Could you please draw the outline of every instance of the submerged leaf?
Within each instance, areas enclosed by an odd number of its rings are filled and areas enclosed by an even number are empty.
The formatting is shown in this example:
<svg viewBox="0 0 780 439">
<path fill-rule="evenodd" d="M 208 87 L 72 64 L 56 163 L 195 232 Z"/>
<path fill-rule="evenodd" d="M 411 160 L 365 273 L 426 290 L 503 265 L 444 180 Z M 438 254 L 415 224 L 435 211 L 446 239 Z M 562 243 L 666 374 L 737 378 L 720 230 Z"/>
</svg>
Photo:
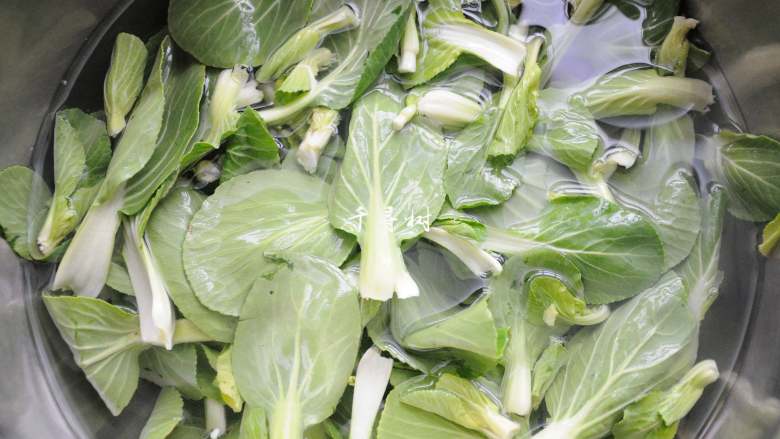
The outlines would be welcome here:
<svg viewBox="0 0 780 439">
<path fill-rule="evenodd" d="M 568 344 L 569 355 L 565 369 L 556 379 L 548 392 L 546 405 L 551 417 L 549 423 L 535 438 L 595 438 L 607 434 L 625 407 L 638 400 L 663 383 L 677 379 L 686 365 L 680 360 L 696 333 L 696 320 L 686 305 L 686 290 L 681 279 L 673 273 L 665 276 L 655 285 L 617 309 L 603 325 L 583 329 L 575 335 Z"/>
<path fill-rule="evenodd" d="M 184 397 L 195 400 L 201 399 L 203 395 L 197 380 L 197 346 L 192 344 L 175 345 L 171 351 L 158 347 L 154 347 L 143 352 L 140 357 L 141 377 L 162 387 L 175 387 Z"/>
<path fill-rule="evenodd" d="M 132 108 L 142 88 L 148 53 L 144 43 L 136 36 L 125 33 L 118 33 L 111 57 L 111 63 L 104 84 L 104 104 L 108 126 L 108 131 L 111 136 L 117 136 L 125 127 L 126 123 L 125 118 Z"/>
<path fill-rule="evenodd" d="M 417 60 L 418 68 L 410 75 L 409 80 L 412 84 L 420 84 L 430 80 L 454 63 L 460 55 L 465 53 L 479 57 L 489 64 L 511 77 L 519 77 L 526 50 L 523 43 L 500 33 L 492 31 L 464 17 L 460 1 L 446 0 L 432 0 L 423 20 L 423 44 Z"/>
<path fill-rule="evenodd" d="M 780 213 L 776 217 L 765 226 L 762 235 L 762 241 L 758 248 L 762 255 L 769 257 L 780 240 Z"/>
<path fill-rule="evenodd" d="M 127 182 L 123 213 L 130 215 L 140 212 L 154 195 L 156 190 L 163 185 L 171 176 L 179 171 L 181 160 L 198 127 L 200 106 L 205 80 L 205 68 L 178 48 L 170 48 L 165 51 L 173 59 L 167 67 L 167 75 L 164 79 L 165 104 L 161 128 L 153 153 L 142 170 Z M 170 39 L 165 39 L 162 44 L 172 46 Z"/>
<path fill-rule="evenodd" d="M 189 281 L 196 295 L 207 308 L 229 315 L 238 315 L 245 298 L 258 276 L 265 275 L 275 270 L 276 265 L 266 257 L 282 253 L 302 253 L 323 258 L 335 264 L 341 264 L 352 251 L 354 240 L 332 228 L 328 221 L 327 196 L 331 188 L 319 179 L 291 171 L 277 170 L 262 170 L 236 177 L 218 187 L 214 194 L 205 200 L 202 207 L 194 216 L 184 242 L 184 267 Z"/>
<path fill-rule="evenodd" d="M 323 45 L 333 53 L 337 61 L 309 92 L 288 104 L 265 109 L 259 115 L 270 125 L 288 122 L 306 108 L 314 106 L 322 106 L 337 110 L 343 109 L 364 93 L 379 76 L 396 49 L 410 4 L 410 0 L 356 0 L 350 3 L 358 10 L 360 24 L 357 28 L 330 36 Z"/>
<path fill-rule="evenodd" d="M 209 66 L 226 68 L 241 64 L 256 66 L 265 63 L 270 55 L 295 32 L 306 23 L 311 8 L 312 0 L 251 0 L 244 1 L 230 0 L 172 0 L 168 10 L 168 25 L 173 37 L 179 45 L 194 56 L 201 62 Z"/>
<path fill-rule="evenodd" d="M 377 429 L 377 439 L 475 439 L 484 438 L 483 434 L 465 428 L 433 413 L 405 404 L 401 400 L 402 395 L 420 385 L 424 383 L 425 376 L 408 380 L 396 387 L 387 397 Z"/>
<path fill-rule="evenodd" d="M 444 181 L 444 186 L 452 206 L 459 209 L 490 205 L 498 205 L 510 198 L 518 182 L 507 171 L 488 162 L 488 154 L 484 140 L 493 137 L 501 112 L 498 108 L 490 108 L 479 119 L 465 128 L 455 137 L 450 142 Z"/>
<path fill-rule="evenodd" d="M 88 297 L 52 296 L 44 295 L 43 300 L 61 335 L 72 351 L 76 363 L 82 370 L 113 415 L 119 415 L 135 393 L 139 377 L 139 354 L 146 348 L 141 341 L 138 316 L 127 312 L 104 301 Z"/>
<path fill-rule="evenodd" d="M 695 137 L 692 119 L 686 115 L 674 121 L 652 126 L 647 132 L 644 143 L 642 160 L 629 170 L 616 172 L 610 179 L 609 184 L 615 191 L 615 196 L 620 203 L 643 213 L 653 222 L 664 246 L 664 269 L 669 269 L 679 264 L 691 251 L 698 235 L 701 222 L 701 215 L 697 193 L 690 167 L 694 157 Z"/>
<path fill-rule="evenodd" d="M 405 404 L 439 415 L 443 418 L 467 428 L 478 431 L 492 439 L 510 439 L 520 430 L 521 426 L 499 412 L 499 408 L 474 382 L 449 373 L 442 374 L 432 388 L 414 389 L 401 395 L 401 401 Z"/>
<path fill-rule="evenodd" d="M 705 387 L 717 380 L 720 375 L 715 362 L 711 360 L 704 360 L 695 366 L 673 386 L 667 390 L 656 390 L 625 409 L 623 419 L 613 427 L 612 432 L 615 439 L 643 439 L 647 438 L 658 439 L 673 438 L 677 430 L 678 422 L 687 415 L 701 396 Z"/>
<path fill-rule="evenodd" d="M 334 226 L 356 236 L 361 246 L 360 292 L 362 297 L 388 301 L 396 291 L 399 297 L 415 296 L 420 292 L 405 268 L 400 249 L 401 241 L 419 236 L 435 219 L 444 201 L 442 185 L 446 154 L 441 133 L 431 127 L 415 122 L 398 131 L 393 129 L 392 121 L 403 106 L 398 91 L 379 88 L 370 92 L 359 101 L 353 111 L 346 155 L 331 196 L 329 217 Z"/>
<path fill-rule="evenodd" d="M 35 243 L 35 231 L 29 229 L 35 218 L 43 215 L 50 198 L 50 193 L 46 184 L 40 176 L 30 169 L 22 166 L 11 166 L 0 171 L 0 184 L 4 189 L 0 194 L 0 229 L 4 238 L 9 244 L 16 254 L 25 259 L 32 259 L 31 252 Z"/>
<path fill-rule="evenodd" d="M 183 413 L 184 405 L 180 394 L 175 389 L 168 387 L 164 387 L 160 392 L 151 414 L 140 434 L 139 439 L 166 439 L 183 418 Z"/>
<path fill-rule="evenodd" d="M 780 161 L 780 143 L 770 137 L 724 131 L 715 137 L 715 144 L 706 146 L 718 150 L 709 152 L 716 156 L 708 165 L 725 184 L 732 202 L 729 206 L 730 212 L 739 218 L 751 221 L 769 221 L 780 211 Z"/>
<path fill-rule="evenodd" d="M 536 129 L 528 144 L 528 150 L 550 157 L 567 166 L 575 172 L 588 172 L 597 152 L 602 147 L 602 141 L 595 122 L 590 114 L 584 108 L 574 107 L 569 107 L 561 109 L 547 109 L 543 108 Z"/>
<path fill-rule="evenodd" d="M 550 198 L 559 193 L 565 193 L 570 189 L 581 190 L 573 174 L 564 166 L 548 158 L 535 154 L 528 154 L 519 158 L 510 166 L 505 168 L 504 172 L 518 182 L 518 187 L 507 201 L 497 206 L 486 206 L 469 212 L 474 215 L 485 225 L 498 228 L 508 228 L 537 218 L 550 203 Z"/>
<path fill-rule="evenodd" d="M 723 278 L 723 274 L 719 269 L 721 238 L 723 230 L 723 223 L 726 207 L 726 195 L 723 187 L 715 184 L 710 191 L 702 217 L 701 231 L 691 253 L 677 270 L 688 290 L 688 303 L 692 312 L 699 320 L 703 319 L 710 306 L 717 297 L 719 288 Z"/>
<path fill-rule="evenodd" d="M 535 249 L 546 249 L 559 252 L 574 263 L 581 270 L 585 286 L 585 297 L 589 303 L 604 304 L 631 297 L 655 282 L 662 273 L 663 251 L 661 242 L 651 223 L 640 215 L 622 208 L 615 204 L 592 196 L 571 196 L 557 197 L 538 219 L 509 230 L 488 228 L 488 235 L 483 244 L 483 248 L 507 254 L 518 254 Z"/>
<path fill-rule="evenodd" d="M 270 415 L 271 438 L 300 437 L 305 428 L 320 422 L 332 414 L 345 388 L 356 359 L 361 333 L 360 316 L 356 291 L 342 272 L 330 263 L 311 257 L 291 258 L 271 279 L 259 278 L 242 309 L 233 352 L 233 368 L 238 388 L 248 404 L 265 410 Z"/>
<path fill-rule="evenodd" d="M 180 186 L 173 190 L 157 207 L 149 220 L 147 231 L 150 250 L 159 263 L 159 268 L 167 286 L 172 300 L 182 314 L 193 322 L 198 328 L 218 341 L 228 342 L 232 340 L 236 323 L 236 319 L 211 310 L 200 302 L 186 276 L 183 255 L 183 247 L 191 219 L 200 208 L 205 197 L 191 188 Z"/>
<path fill-rule="evenodd" d="M 661 76 L 653 69 L 634 69 L 609 73 L 588 88 L 571 97 L 572 103 L 584 106 L 598 119 L 620 116 L 654 115 L 661 105 L 672 106 L 686 111 L 693 110 L 703 113 L 714 101 L 712 85 L 697 79 Z"/>
<path fill-rule="evenodd" d="M 263 121 L 254 109 L 248 108 L 242 114 L 237 123 L 236 132 L 228 139 L 223 160 L 220 182 L 223 183 L 234 177 L 259 169 L 268 168 L 280 163 L 279 148 L 274 138 L 269 132 Z"/>
<path fill-rule="evenodd" d="M 67 109 L 57 113 L 55 121 L 54 146 L 54 175 L 55 190 L 46 218 L 37 237 L 37 247 L 40 253 L 34 256 L 48 257 L 57 247 L 60 242 L 77 227 L 96 195 L 111 157 L 110 142 L 104 122 L 77 109 Z"/>
</svg>

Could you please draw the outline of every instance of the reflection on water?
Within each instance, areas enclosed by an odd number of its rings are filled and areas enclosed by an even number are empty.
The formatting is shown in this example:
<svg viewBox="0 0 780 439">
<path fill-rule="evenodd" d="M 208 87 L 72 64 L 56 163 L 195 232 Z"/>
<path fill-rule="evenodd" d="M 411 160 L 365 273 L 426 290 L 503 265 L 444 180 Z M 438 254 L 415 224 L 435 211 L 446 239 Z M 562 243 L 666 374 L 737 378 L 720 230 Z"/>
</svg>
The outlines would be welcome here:
<svg viewBox="0 0 780 439">
<path fill-rule="evenodd" d="M 558 0 L 536 0 L 524 2 L 521 20 L 524 25 L 543 26 L 551 35 L 550 62 L 545 72 L 549 87 L 566 88 L 591 81 L 612 70 L 628 64 L 650 62 L 650 48 L 644 45 L 642 39 L 642 16 L 633 21 L 615 8 L 609 8 L 598 20 L 598 25 L 590 26 L 582 26 L 570 23 L 565 12 L 565 2 Z"/>
</svg>

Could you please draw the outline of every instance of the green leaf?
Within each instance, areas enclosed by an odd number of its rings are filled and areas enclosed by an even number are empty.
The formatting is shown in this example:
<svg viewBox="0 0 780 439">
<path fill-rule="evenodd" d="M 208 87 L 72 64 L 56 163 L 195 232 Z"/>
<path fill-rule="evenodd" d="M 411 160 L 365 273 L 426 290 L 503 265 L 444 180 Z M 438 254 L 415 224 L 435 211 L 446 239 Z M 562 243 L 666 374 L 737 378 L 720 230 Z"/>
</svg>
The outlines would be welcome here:
<svg viewBox="0 0 780 439">
<path fill-rule="evenodd" d="M 597 119 L 601 119 L 620 116 L 631 116 L 652 115 L 656 113 L 660 106 L 672 106 L 686 111 L 691 110 L 703 112 L 713 103 L 714 99 L 711 85 L 699 79 L 660 76 L 654 69 L 630 69 L 606 74 L 588 88 L 572 96 L 569 102 L 585 107 Z"/>
<path fill-rule="evenodd" d="M 357 294 L 346 277 L 338 268 L 323 260 L 310 257 L 291 258 L 271 279 L 259 278 L 243 307 L 236 334 L 233 355 L 233 369 L 240 393 L 250 405 L 264 409 L 270 416 L 271 437 L 300 437 L 305 428 L 320 422 L 332 414 L 344 390 L 355 363 L 361 336 L 361 325 Z"/>
<path fill-rule="evenodd" d="M 482 434 L 465 428 L 433 413 L 405 404 L 401 400 L 401 396 L 415 387 L 420 385 L 421 378 L 413 378 L 397 386 L 387 397 L 377 429 L 377 439 L 476 439 L 485 438 Z"/>
<path fill-rule="evenodd" d="M 265 410 L 261 408 L 253 407 L 247 405 L 242 414 L 239 439 L 268 439 L 268 430 Z"/>
<path fill-rule="evenodd" d="M 326 68 L 333 60 L 333 55 L 328 48 L 320 48 L 312 51 L 296 65 L 284 79 L 278 87 L 275 96 L 275 102 L 281 104 L 285 104 L 290 102 L 303 93 L 309 91 L 317 82 L 317 77 L 320 71 Z"/>
<path fill-rule="evenodd" d="M 169 67 L 171 46 L 170 38 L 166 38 L 161 44 L 153 67 L 148 80 L 135 107 L 130 116 L 123 134 L 115 147 L 113 155 L 108 167 L 105 178 L 96 201 L 98 204 L 108 202 L 129 179 L 141 171 L 152 156 L 157 146 L 157 140 L 162 128 L 166 97 L 164 88 L 163 71 Z"/>
<path fill-rule="evenodd" d="M 372 0 L 356 0 L 351 3 L 359 12 L 360 25 L 355 29 L 332 35 L 322 44 L 333 52 L 338 62 L 331 67 L 326 75 L 307 93 L 291 103 L 261 111 L 260 116 L 271 126 L 289 121 L 306 108 L 313 106 L 322 106 L 337 110 L 345 108 L 366 91 L 381 73 L 397 47 L 410 4 L 410 0 L 388 0 L 379 2 Z"/>
<path fill-rule="evenodd" d="M 780 161 L 780 142 L 769 137 L 723 131 L 716 137 L 718 152 L 714 167 L 717 174 L 723 178 L 732 202 L 729 207 L 731 213 L 741 219 L 758 222 L 771 220 L 780 210 Z"/>
<path fill-rule="evenodd" d="M 529 141 L 528 146 L 529 150 L 549 157 L 567 166 L 575 172 L 587 172 L 602 144 L 602 140 L 595 122 L 590 114 L 583 108 L 570 106 L 562 109 L 543 109 L 539 118 L 534 134 Z M 539 99 L 542 100 L 545 93 L 543 91 Z"/>
<path fill-rule="evenodd" d="M 162 123 L 153 154 L 144 168 L 127 182 L 123 213 L 130 215 L 135 214 L 143 209 L 157 190 L 173 174 L 179 170 L 180 162 L 198 126 L 200 103 L 203 93 L 205 77 L 205 68 L 179 49 L 173 47 L 169 38 L 162 41 L 166 52 L 172 59 L 166 71 L 167 75 L 164 79 L 165 104 Z"/>
<path fill-rule="evenodd" d="M 661 68 L 660 72 L 668 74 L 670 72 L 676 76 L 684 77 L 686 73 L 687 67 L 688 54 L 690 50 L 690 44 L 686 38 L 688 33 L 698 25 L 698 21 L 693 19 L 678 16 L 673 18 L 673 23 L 670 31 L 664 39 L 663 43 L 656 53 L 655 64 Z"/>
<path fill-rule="evenodd" d="M 401 395 L 401 401 L 405 404 L 436 414 L 447 420 L 468 428 L 482 433 L 489 438 L 502 439 L 510 439 L 520 430 L 521 426 L 500 413 L 498 406 L 470 380 L 465 379 L 453 374 L 445 373 L 437 381 L 433 388 L 415 389 Z"/>
<path fill-rule="evenodd" d="M 361 246 L 360 292 L 362 297 L 388 301 L 396 291 L 400 297 L 416 296 L 418 292 L 404 265 L 399 245 L 401 241 L 419 236 L 435 219 L 444 201 L 442 182 L 447 152 L 440 131 L 415 122 L 398 131 L 393 129 L 392 121 L 402 107 L 400 96 L 396 91 L 379 88 L 369 93 L 358 102 L 352 113 L 346 156 L 331 196 L 329 218 L 334 226 L 356 236 Z"/>
<path fill-rule="evenodd" d="M 504 172 L 518 183 L 518 187 L 507 201 L 497 206 L 487 206 L 471 211 L 484 225 L 500 228 L 508 228 L 537 218 L 549 204 L 549 198 L 559 192 L 563 192 L 569 188 L 578 189 L 579 185 L 570 171 L 565 167 L 545 157 L 534 154 L 528 154 L 517 159 L 510 167 L 504 168 Z"/>
<path fill-rule="evenodd" d="M 197 373 L 196 378 L 198 386 L 204 397 L 211 400 L 218 405 L 222 405 L 222 396 L 216 380 L 216 370 L 217 366 L 218 352 L 201 343 L 198 353 Z"/>
<path fill-rule="evenodd" d="M 358 19 L 353 10 L 346 4 L 337 9 L 329 11 L 330 13 L 316 20 L 297 32 L 276 50 L 273 54 L 257 73 L 256 80 L 265 82 L 277 78 L 292 66 L 306 58 L 328 34 L 334 33 L 359 24 Z"/>
<path fill-rule="evenodd" d="M 474 218 L 454 210 L 446 204 L 443 212 L 429 230 L 423 234 L 424 238 L 446 249 L 455 256 L 475 275 L 480 277 L 487 276 L 493 273 L 500 273 L 502 269 L 500 262 L 492 255 L 480 248 L 479 243 L 486 235 L 486 227 Z"/>
<path fill-rule="evenodd" d="M 463 307 L 459 305 L 480 289 L 484 283 L 481 279 L 471 273 L 450 255 L 425 242 L 418 242 L 413 250 L 408 251 L 405 258 L 409 273 L 420 288 L 420 296 L 413 298 L 392 300 L 390 308 L 392 334 L 404 347 L 421 350 L 448 348 L 463 350 L 496 359 L 498 355 L 498 334 L 491 315 L 484 300 L 479 300 L 469 306 Z M 467 273 L 463 277 L 460 273 Z"/>
<path fill-rule="evenodd" d="M 241 64 L 255 66 L 262 65 L 277 48 L 306 23 L 310 12 L 312 0 L 251 0 L 247 1 L 229 0 L 171 0 L 168 12 L 168 25 L 172 36 L 179 45 L 194 56 L 202 63 L 209 66 L 226 68 Z"/>
<path fill-rule="evenodd" d="M 506 254 L 520 254 L 531 249 L 547 249 L 559 252 L 572 261 L 582 272 L 587 302 L 598 304 L 609 303 L 631 297 L 643 289 L 653 284 L 662 274 L 663 250 L 661 242 L 651 223 L 640 215 L 598 197 L 570 195 L 556 198 L 538 219 L 514 229 L 506 230 L 488 227 L 488 237 L 483 243 L 483 248 Z"/>
<path fill-rule="evenodd" d="M 417 61 L 417 70 L 407 78 L 411 84 L 417 85 L 428 81 L 449 67 L 464 53 L 479 57 L 487 63 L 511 77 L 519 77 L 526 51 L 523 43 L 499 33 L 491 31 L 464 17 L 460 1 L 444 0 L 434 0 L 430 4 L 422 23 L 423 33 L 423 42 Z"/>
<path fill-rule="evenodd" d="M 181 344 L 174 346 L 171 351 L 158 347 L 154 347 L 143 352 L 140 357 L 141 375 L 144 379 L 153 382 L 161 387 L 175 387 L 185 398 L 196 400 L 203 398 L 197 378 L 197 357 L 196 344 Z"/>
<path fill-rule="evenodd" d="M 695 366 L 673 386 L 667 390 L 656 390 L 625 409 L 623 419 L 613 427 L 612 434 L 617 439 L 674 438 L 679 421 L 690 411 L 701 396 L 705 387 L 718 379 L 719 373 L 713 360 L 705 360 Z"/>
<path fill-rule="evenodd" d="M 313 174 L 332 185 L 333 180 L 337 177 L 340 166 L 343 161 L 345 155 L 346 147 L 345 143 L 340 136 L 336 135 L 331 137 L 329 143 L 324 147 L 317 163 L 317 168 Z M 282 162 L 281 169 L 291 170 L 296 172 L 310 174 L 303 167 L 297 159 L 298 147 L 289 151 Z"/>
<path fill-rule="evenodd" d="M 388 309 L 388 303 L 378 302 L 382 305 L 376 316 L 369 321 L 366 326 L 366 330 L 368 335 L 376 347 L 389 354 L 398 361 L 420 372 L 426 373 L 430 373 L 436 364 L 435 360 L 411 353 L 404 348 L 394 337 L 391 330 L 390 313 Z"/>
<path fill-rule="evenodd" d="M 183 401 L 180 394 L 173 388 L 169 387 L 165 387 L 160 392 L 151 414 L 140 434 L 139 439 L 166 439 L 181 421 L 184 415 L 184 408 Z"/>
<path fill-rule="evenodd" d="M 280 163 L 279 148 L 275 140 L 256 111 L 248 107 L 242 114 L 237 123 L 237 130 L 228 140 L 222 165 L 222 171 L 220 182 L 223 183 L 234 177 L 259 169 L 268 168 Z"/>
<path fill-rule="evenodd" d="M 240 413 L 243 405 L 243 400 L 237 389 L 232 366 L 232 345 L 228 345 L 218 356 L 216 362 L 216 381 L 222 397 L 222 401 L 236 413 Z"/>
<path fill-rule="evenodd" d="M 485 146 L 485 139 L 492 138 L 502 112 L 497 108 L 490 108 L 476 121 L 468 126 L 456 135 L 450 142 L 444 181 L 444 185 L 448 198 L 454 207 L 459 209 L 490 205 L 498 205 L 510 198 L 517 182 L 507 171 L 488 162 L 487 148 Z"/>
<path fill-rule="evenodd" d="M 205 197 L 196 191 L 185 186 L 180 186 L 173 189 L 169 195 L 158 205 L 150 219 L 147 229 L 148 240 L 152 254 L 159 263 L 159 268 L 167 287 L 169 295 L 180 312 L 204 332 L 219 341 L 226 342 L 232 341 L 237 319 L 210 310 L 201 303 L 195 294 L 185 274 L 183 258 L 183 244 L 192 218 L 199 209 Z"/>
<path fill-rule="evenodd" d="M 213 195 L 208 198 L 192 220 L 183 246 L 184 266 L 191 285 L 197 296 L 206 307 L 230 315 L 238 315 L 241 305 L 257 277 L 273 271 L 276 265 L 265 256 L 283 253 L 305 253 L 340 265 L 352 251 L 354 240 L 332 228 L 329 223 L 326 199 L 331 187 L 317 178 L 281 170 L 262 170 L 236 177 L 219 186 Z"/>
<path fill-rule="evenodd" d="M 529 45 L 529 51 L 521 79 L 513 88 L 496 130 L 494 138 L 488 147 L 488 157 L 493 161 L 505 166 L 511 163 L 519 152 L 523 151 L 532 135 L 538 118 L 537 98 L 542 74 L 541 68 L 537 62 L 538 53 L 541 47 L 542 42 L 541 38 L 535 38 Z M 505 83 L 504 87 L 508 87 L 509 83 Z"/>
<path fill-rule="evenodd" d="M 504 374 L 501 381 L 501 397 L 505 411 L 526 417 L 531 413 L 533 388 L 536 383 L 533 367 L 542 353 L 550 344 L 554 337 L 562 336 L 568 329 L 568 325 L 563 324 L 547 325 L 539 315 L 532 318 L 532 311 L 529 306 L 529 289 L 527 283 L 549 278 L 560 284 L 564 282 L 575 287 L 580 291 L 582 287 L 579 269 L 560 254 L 547 250 L 537 250 L 521 256 L 515 256 L 508 259 L 501 274 L 492 278 L 488 286 L 488 304 L 498 327 L 509 329 L 509 343 L 503 355 Z"/>
<path fill-rule="evenodd" d="M 710 191 L 702 217 L 701 231 L 691 253 L 677 270 L 688 290 L 688 303 L 693 313 L 699 320 L 703 319 L 710 306 L 717 297 L 720 284 L 723 278 L 723 273 L 719 270 L 720 250 L 722 236 L 723 222 L 726 206 L 725 192 L 722 186 L 714 185 Z"/>
<path fill-rule="evenodd" d="M 656 46 L 660 44 L 671 29 L 673 24 L 674 17 L 678 15 L 680 11 L 680 0 L 653 0 L 646 3 L 646 16 L 642 24 L 643 30 L 643 39 L 646 45 L 651 46 Z"/>
<path fill-rule="evenodd" d="M 664 269 L 668 270 L 677 265 L 688 256 L 697 238 L 701 221 L 701 213 L 696 189 L 690 167 L 694 157 L 695 135 L 692 119 L 686 115 L 674 121 L 652 126 L 646 133 L 641 161 L 628 170 L 616 172 L 611 178 L 609 184 L 614 189 L 617 200 L 623 205 L 643 213 L 653 222 L 664 246 Z"/>
<path fill-rule="evenodd" d="M 608 309 L 599 306 L 593 309 L 588 309 L 584 300 L 577 295 L 577 290 L 573 291 L 571 286 L 567 285 L 557 278 L 546 276 L 538 276 L 528 280 L 528 301 L 527 306 L 529 314 L 528 318 L 533 324 L 553 326 L 559 319 L 565 324 L 590 325 L 599 323 L 608 316 Z"/>
<path fill-rule="evenodd" d="M 106 281 L 106 285 L 115 290 L 121 293 L 132 296 L 134 293 L 129 275 L 127 269 L 121 256 L 121 252 L 115 252 L 110 265 L 108 276 Z"/>
<path fill-rule="evenodd" d="M 769 257 L 780 240 L 780 213 L 771 221 L 765 225 L 762 236 L 762 241 L 758 248 L 762 255 Z"/>
<path fill-rule="evenodd" d="M 697 322 L 687 307 L 685 286 L 679 277 L 672 273 L 662 278 L 657 284 L 618 308 L 603 325 L 582 329 L 568 343 L 569 356 L 564 372 L 557 377 L 547 394 L 546 404 L 551 420 L 537 437 L 569 437 L 573 438 L 602 437 L 608 433 L 624 408 L 643 397 L 663 383 L 677 379 L 685 366 L 680 358 L 686 356 L 686 349 L 695 337 Z"/>
<path fill-rule="evenodd" d="M 534 410 L 538 409 L 549 388 L 565 364 L 568 354 L 564 344 L 561 340 L 556 339 L 543 351 L 541 355 L 534 364 L 532 374 L 533 378 L 532 389 L 532 405 Z"/>
<path fill-rule="evenodd" d="M 43 300 L 61 335 L 72 351 L 76 363 L 84 372 L 87 378 L 113 415 L 119 415 L 131 399 L 138 385 L 139 373 L 139 355 L 145 348 L 140 337 L 140 327 L 138 316 L 127 312 L 104 301 L 88 297 L 54 296 L 43 295 Z"/>
<path fill-rule="evenodd" d="M 117 36 L 111 58 L 111 63 L 104 84 L 104 106 L 108 123 L 108 131 L 111 136 L 117 136 L 125 127 L 125 118 L 132 108 L 142 88 L 148 53 L 144 43 L 136 36 L 120 32 Z"/>
<path fill-rule="evenodd" d="M 180 424 L 171 432 L 167 439 L 202 439 L 209 434 L 201 427 L 190 425 L 182 425 Z"/>
<path fill-rule="evenodd" d="M 36 217 L 42 217 L 50 199 L 50 193 L 46 184 L 40 176 L 28 168 L 21 166 L 11 166 L 0 171 L 0 184 L 4 189 L 0 194 L 0 229 L 4 238 L 9 244 L 16 254 L 25 259 L 32 259 L 31 252 L 35 243 L 35 230 L 31 230 Z"/>
</svg>

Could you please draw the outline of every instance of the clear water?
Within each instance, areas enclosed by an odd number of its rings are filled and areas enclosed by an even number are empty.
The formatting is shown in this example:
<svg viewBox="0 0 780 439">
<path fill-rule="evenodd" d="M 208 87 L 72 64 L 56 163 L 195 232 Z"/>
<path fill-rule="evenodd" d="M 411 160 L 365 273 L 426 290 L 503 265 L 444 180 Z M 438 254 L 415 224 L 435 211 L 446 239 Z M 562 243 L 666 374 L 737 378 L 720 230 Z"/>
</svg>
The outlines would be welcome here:
<svg viewBox="0 0 780 439">
<path fill-rule="evenodd" d="M 647 64 L 651 59 L 650 49 L 641 42 L 641 19 L 631 20 L 612 7 L 600 20 L 598 25 L 582 27 L 569 24 L 564 0 L 524 0 L 521 19 L 524 24 L 543 26 L 552 34 L 554 67 L 547 78 L 547 86 L 559 88 L 577 87 L 621 66 L 638 63 Z M 722 371 L 739 372 L 742 343 L 749 331 L 757 281 L 761 263 L 755 251 L 757 229 L 753 225 L 728 218 L 724 234 L 722 267 L 725 272 L 725 281 L 721 289 L 721 297 L 712 308 L 703 325 L 700 353 L 702 358 L 715 358 Z M 107 418 L 97 409 L 87 410 L 93 419 L 87 419 L 84 411 L 78 409 L 79 405 L 95 397 L 83 387 L 88 385 L 67 363 L 67 355 L 36 296 L 30 296 L 27 305 L 28 315 L 42 362 L 52 366 L 48 371 L 50 384 L 62 411 L 70 415 L 75 412 L 73 430 L 79 432 L 84 431 L 78 422 L 92 423 L 96 420 L 119 427 L 111 431 L 137 431 L 155 393 L 142 390 L 140 398 L 123 417 L 116 419 Z M 61 93 L 52 105 L 52 113 L 62 106 L 77 106 L 87 110 L 101 110 L 100 85 L 115 32 L 122 30 L 147 36 L 153 33 L 148 24 L 139 28 L 138 23 L 147 2 L 137 2 L 115 23 L 116 16 L 104 23 L 105 28 L 87 43 L 69 76 L 63 79 Z M 714 61 L 698 74 L 715 86 L 717 101 L 708 114 L 695 114 L 696 132 L 703 136 L 711 135 L 721 127 L 737 129 L 743 126 L 729 89 Z M 681 429 L 682 437 L 697 437 L 713 419 L 732 383 L 728 380 L 722 380 L 710 388 L 691 416 L 697 421 L 684 423 Z M 50 140 L 51 118 L 44 122 L 34 154 L 34 167 L 45 175 L 51 176 Z M 32 291 L 42 291 L 52 270 L 28 267 L 27 281 Z M 479 287 L 479 279 L 471 279 L 465 289 L 454 294 L 458 298 L 442 302 L 442 311 L 451 307 Z M 709 186 L 709 175 L 698 160 L 692 164 L 701 188 Z M 616 126 L 640 126 L 647 120 L 610 120 Z M 616 141 L 606 129 L 603 133 L 610 143 Z M 754 268 L 741 271 L 738 266 Z M 729 264 L 734 259 L 742 264 Z"/>
</svg>

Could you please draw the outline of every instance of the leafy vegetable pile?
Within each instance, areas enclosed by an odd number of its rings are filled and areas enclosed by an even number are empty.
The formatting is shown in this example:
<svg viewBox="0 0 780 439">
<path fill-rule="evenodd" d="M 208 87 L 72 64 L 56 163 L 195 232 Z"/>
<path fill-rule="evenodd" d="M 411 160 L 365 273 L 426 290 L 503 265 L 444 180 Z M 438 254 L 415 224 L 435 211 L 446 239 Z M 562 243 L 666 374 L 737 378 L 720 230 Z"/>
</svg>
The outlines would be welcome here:
<svg viewBox="0 0 780 439">
<path fill-rule="evenodd" d="M 561 23 L 537 23 L 539 3 L 514 1 L 406 0 L 170 0 L 168 28 L 146 42 L 124 32 L 117 37 L 104 87 L 104 112 L 62 109 L 54 121 L 53 194 L 39 174 L 18 165 L 0 171 L 0 227 L 20 258 L 60 264 L 43 302 L 86 377 L 115 416 L 129 404 L 141 378 L 163 387 L 140 438 L 411 438 L 673 438 L 680 422 L 719 373 L 713 360 L 697 361 L 699 324 L 718 293 L 721 230 L 726 209 L 742 221 L 769 222 L 760 251 L 769 255 L 780 235 L 780 143 L 770 138 L 722 130 L 697 145 L 693 119 L 715 102 L 711 85 L 685 75 L 697 73 L 706 54 L 685 36 L 698 22 L 676 16 L 677 1 L 619 2 L 572 0 Z M 644 64 L 615 65 L 604 53 L 584 54 L 603 70 L 575 81 L 568 49 L 582 35 L 620 21 L 637 23 L 642 37 L 623 51 L 644 54 Z M 704 186 L 696 178 L 691 164 L 703 158 L 715 183 Z"/>
</svg>

